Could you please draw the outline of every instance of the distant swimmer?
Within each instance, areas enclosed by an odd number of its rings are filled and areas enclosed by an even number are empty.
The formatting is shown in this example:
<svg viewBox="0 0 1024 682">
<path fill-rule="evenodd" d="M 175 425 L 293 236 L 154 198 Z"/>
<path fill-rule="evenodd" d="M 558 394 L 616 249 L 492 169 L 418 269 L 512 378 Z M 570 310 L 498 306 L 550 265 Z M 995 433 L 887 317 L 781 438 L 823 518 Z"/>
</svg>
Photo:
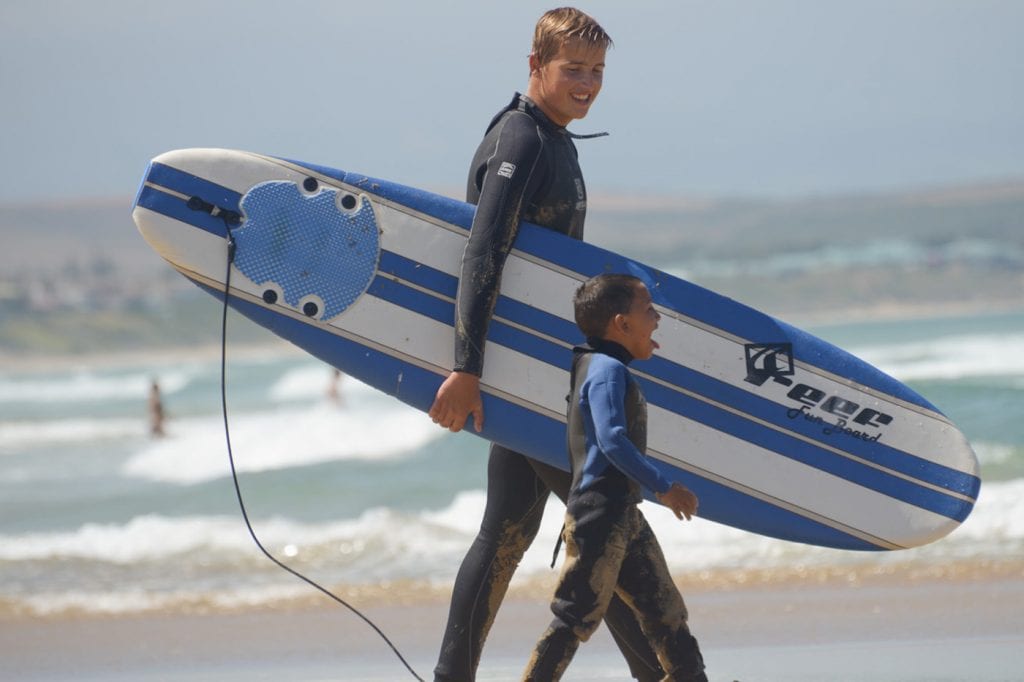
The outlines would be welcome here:
<svg viewBox="0 0 1024 682">
<path fill-rule="evenodd" d="M 332 402 L 340 406 L 344 404 L 344 400 L 340 388 L 344 375 L 338 368 L 332 368 L 331 378 L 326 392 L 328 399 Z"/>
<path fill-rule="evenodd" d="M 165 414 L 160 389 L 157 379 L 154 378 L 151 382 L 148 401 L 148 407 L 150 431 L 151 438 L 161 438 L 165 436 L 164 426 Z"/>
</svg>

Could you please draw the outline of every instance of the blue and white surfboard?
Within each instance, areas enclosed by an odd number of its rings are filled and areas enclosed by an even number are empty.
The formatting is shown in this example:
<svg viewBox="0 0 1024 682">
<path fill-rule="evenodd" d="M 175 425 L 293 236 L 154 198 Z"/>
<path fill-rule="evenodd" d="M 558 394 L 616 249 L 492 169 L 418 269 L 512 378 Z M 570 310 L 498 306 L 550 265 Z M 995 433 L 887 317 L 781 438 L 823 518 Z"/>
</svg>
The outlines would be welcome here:
<svg viewBox="0 0 1024 682">
<path fill-rule="evenodd" d="M 969 515 L 979 492 L 978 461 L 962 433 L 930 403 L 903 384 L 836 347 L 751 308 L 608 251 L 524 223 L 505 268 L 500 297 L 488 337 L 486 370 L 481 380 L 486 418 L 483 436 L 565 469 L 565 410 L 571 347 L 582 340 L 572 320 L 571 296 L 580 282 L 603 271 L 630 272 L 646 280 L 662 317 L 657 337 L 662 348 L 653 359 L 632 364 L 649 402 L 649 456 L 668 478 L 679 480 L 699 495 L 701 517 L 769 536 L 837 548 L 891 550 L 922 545 L 947 535 Z M 326 362 L 425 412 L 452 365 L 452 328 L 457 278 L 474 207 L 468 204 L 382 180 L 305 163 L 230 150 L 192 149 L 169 152 L 151 161 L 136 199 L 133 217 L 144 237 L 173 267 L 215 296 L 224 296 L 229 231 L 235 241 L 228 301 L 236 310 Z"/>
</svg>

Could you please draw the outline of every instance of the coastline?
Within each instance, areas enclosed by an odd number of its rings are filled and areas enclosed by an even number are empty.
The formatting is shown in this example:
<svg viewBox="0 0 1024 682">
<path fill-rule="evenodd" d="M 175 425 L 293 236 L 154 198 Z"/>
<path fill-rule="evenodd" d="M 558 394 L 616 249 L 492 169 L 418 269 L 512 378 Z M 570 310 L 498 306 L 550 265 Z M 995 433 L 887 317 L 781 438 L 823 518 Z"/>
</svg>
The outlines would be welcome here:
<svg viewBox="0 0 1024 682">
<path fill-rule="evenodd" d="M 855 580 L 842 572 L 800 580 L 795 573 L 782 582 L 752 580 L 726 588 L 701 589 L 685 576 L 678 581 L 688 601 L 692 627 L 702 644 L 711 680 L 994 680 L 1019 679 L 1024 670 L 1018 654 L 1024 639 L 1024 559 L 986 567 L 927 570 L 900 568 L 874 575 L 862 570 Z M 413 679 L 384 641 L 354 614 L 322 598 L 299 605 L 221 613 L 165 613 L 112 616 L 0 617 L 0 650 L 9 679 L 30 680 L 87 679 L 122 680 L 390 680 Z M 421 678 L 430 679 L 447 609 L 447 591 L 437 590 L 417 601 L 381 603 L 371 598 L 355 605 L 384 631 Z M 479 680 L 516 680 L 535 640 L 550 619 L 545 598 L 532 586 L 512 590 L 497 617 L 481 662 Z M 580 651 L 564 680 L 628 679 L 628 675 L 604 627 Z"/>
<path fill-rule="evenodd" d="M 871 306 L 845 308 L 838 312 L 833 308 L 809 308 L 804 310 L 767 313 L 782 321 L 800 328 L 907 320 L 915 321 L 991 315 L 1010 315 L 1024 313 L 1024 302 L 1012 300 L 990 302 L 983 307 L 972 301 L 952 302 L 885 303 Z M 0 371 L 9 372 L 51 370 L 63 370 L 82 366 L 102 368 L 116 366 L 158 364 L 192 361 L 208 361 L 219 359 L 221 350 L 220 343 L 203 342 L 192 346 L 177 345 L 119 349 L 110 348 L 77 354 L 56 355 L 43 353 L 13 352 L 0 348 Z M 269 356 L 306 355 L 304 351 L 284 340 L 265 336 L 265 340 L 254 343 L 242 343 L 229 338 L 228 359 L 251 359 Z"/>
</svg>

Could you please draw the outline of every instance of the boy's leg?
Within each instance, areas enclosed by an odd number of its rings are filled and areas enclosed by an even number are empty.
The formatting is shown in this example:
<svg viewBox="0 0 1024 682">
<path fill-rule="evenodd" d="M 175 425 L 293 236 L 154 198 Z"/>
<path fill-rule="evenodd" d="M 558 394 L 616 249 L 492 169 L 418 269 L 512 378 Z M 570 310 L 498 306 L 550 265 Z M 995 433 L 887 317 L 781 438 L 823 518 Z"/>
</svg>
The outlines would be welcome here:
<svg viewBox="0 0 1024 682">
<path fill-rule="evenodd" d="M 555 682 L 561 678 L 580 644 L 580 640 L 571 628 L 567 627 L 556 619 L 542 636 L 536 646 L 522 678 L 522 682 Z"/>
<path fill-rule="evenodd" d="M 658 653 L 663 669 L 667 671 L 665 680 L 680 682 L 706 682 L 703 660 L 697 641 L 690 632 L 687 622 L 688 614 L 684 601 L 670 574 L 660 546 L 653 532 L 638 509 L 634 509 L 637 516 L 636 532 L 623 559 L 618 588 L 620 595 L 633 606 L 652 645 Z"/>
<path fill-rule="evenodd" d="M 604 495 L 587 492 L 569 502 L 563 534 L 566 548 L 566 555 L 551 607 L 555 617 L 535 648 L 524 675 L 523 680 L 558 680 L 564 671 L 581 641 L 587 641 L 600 624 L 614 593 L 617 575 L 626 550 L 631 531 L 624 519 L 621 509 L 610 508 Z"/>
<path fill-rule="evenodd" d="M 642 630 L 635 613 L 618 595 L 613 595 L 604 616 L 604 620 L 612 637 L 626 661 L 632 677 L 641 682 L 656 682 L 663 679 L 664 675 L 660 662 L 647 637 Z M 571 484 L 571 475 L 564 471 L 530 458 L 531 465 L 539 477 L 562 501 L 566 502 Z"/>
<path fill-rule="evenodd" d="M 536 475 L 525 456 L 492 443 L 488 464 L 487 503 L 479 532 L 461 564 L 453 590 L 449 615 L 435 672 L 435 680 L 469 682 L 474 679 L 484 643 L 514 571 L 538 531 L 549 490 Z"/>
</svg>

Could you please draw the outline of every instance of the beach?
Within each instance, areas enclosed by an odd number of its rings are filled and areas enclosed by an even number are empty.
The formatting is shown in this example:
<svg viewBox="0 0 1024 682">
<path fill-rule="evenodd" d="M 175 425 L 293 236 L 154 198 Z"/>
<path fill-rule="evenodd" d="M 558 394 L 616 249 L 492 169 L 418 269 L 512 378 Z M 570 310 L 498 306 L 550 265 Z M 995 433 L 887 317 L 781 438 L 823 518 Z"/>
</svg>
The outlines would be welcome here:
<svg viewBox="0 0 1024 682">
<path fill-rule="evenodd" d="M 702 643 L 709 679 L 747 682 L 784 680 L 987 681 L 1024 679 L 1024 608 L 1024 562 L 1010 561 L 982 567 L 945 566 L 932 571 L 904 568 L 758 580 L 755 573 L 744 582 L 716 580 L 713 589 L 699 584 L 707 578 L 678 579 L 686 594 L 693 630 Z M 322 596 L 301 605 L 212 613 L 190 612 L 137 614 L 115 616 L 5 617 L 0 623 L 4 680 L 391 680 L 414 679 L 382 639 L 354 614 Z M 517 680 L 534 641 L 550 619 L 541 585 L 535 583 L 510 593 L 492 630 L 479 670 L 479 680 Z M 376 600 L 356 605 L 386 633 L 421 678 L 430 680 L 448 603 L 440 592 L 420 600 Z M 578 652 L 565 680 L 625 680 L 629 675 L 604 627 Z"/>
<path fill-rule="evenodd" d="M 220 408 L 220 369 L 216 349 L 193 348 L 147 355 L 126 353 L 0 364 L 0 680 L 414 680 L 384 641 L 360 618 L 262 557 L 246 531 L 232 484 Z M 691 612 L 691 627 L 702 645 L 711 681 L 1024 680 L 1024 421 L 1024 314 L 997 312 L 983 315 L 860 321 L 816 330 L 933 399 L 967 435 L 981 462 L 981 492 L 970 516 L 946 537 L 921 547 L 891 552 L 850 552 L 773 539 L 699 519 L 683 524 L 658 505 L 642 505 Z M 332 373 L 320 362 L 285 346 L 230 350 L 227 379 L 231 434 L 241 490 L 257 535 L 271 553 L 348 601 L 382 629 L 422 679 L 431 679 L 456 573 L 485 507 L 486 443 L 469 433 L 448 434 L 415 410 L 347 376 L 336 399 L 327 395 Z M 484 650 L 478 680 L 518 680 L 533 644 L 551 618 L 547 605 L 557 574 L 549 566 L 564 507 L 551 499 L 535 542 L 524 557 Z M 581 648 L 565 680 L 628 680 L 628 671 L 604 628 Z M 154 378 L 163 389 L 167 436 L 155 440 L 146 431 L 146 391 Z"/>
</svg>

